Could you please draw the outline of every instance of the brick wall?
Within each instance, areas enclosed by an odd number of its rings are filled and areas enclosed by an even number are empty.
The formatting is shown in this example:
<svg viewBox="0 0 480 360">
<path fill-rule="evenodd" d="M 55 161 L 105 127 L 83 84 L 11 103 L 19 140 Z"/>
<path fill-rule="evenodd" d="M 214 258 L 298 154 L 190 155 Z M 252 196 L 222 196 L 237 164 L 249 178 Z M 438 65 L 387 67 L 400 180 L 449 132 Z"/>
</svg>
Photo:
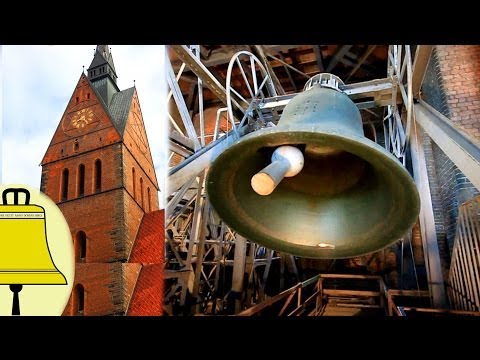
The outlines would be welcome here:
<svg viewBox="0 0 480 360">
<path fill-rule="evenodd" d="M 457 125 L 480 143 L 480 46 L 464 45 L 438 45 L 436 49 L 439 71 L 442 77 L 445 95 L 451 121 Z"/>
<path fill-rule="evenodd" d="M 131 153 L 125 145 L 122 150 L 123 154 L 123 171 L 122 173 L 124 186 L 127 192 L 140 208 L 147 212 L 153 211 L 158 209 L 158 194 L 155 179 L 152 175 L 155 171 L 153 165 L 146 163 L 147 169 L 143 168 L 136 158 L 138 153 Z M 142 204 L 142 192 L 140 179 L 142 179 L 143 193 L 143 207 Z M 150 189 L 150 204 L 148 198 L 148 189 Z M 133 174 L 132 169 L 135 169 L 135 179 L 133 179 Z"/>
<path fill-rule="evenodd" d="M 81 153 L 43 165 L 42 170 L 41 191 L 45 193 L 56 203 L 60 202 L 62 175 L 63 169 L 68 169 L 69 173 L 68 184 L 68 195 L 67 200 L 78 198 L 77 189 L 79 164 L 85 165 L 85 179 L 84 196 L 95 194 L 94 183 L 94 168 L 96 159 L 100 159 L 102 165 L 101 190 L 104 191 L 122 187 L 122 175 L 121 143 L 117 143 L 108 146 L 99 148 L 85 153 Z"/>
<path fill-rule="evenodd" d="M 427 70 L 422 88 L 422 98 L 472 137 L 480 141 L 480 46 L 452 45 L 440 45 L 435 47 Z M 438 241 L 444 275 L 448 270 L 456 229 L 459 205 L 479 193 L 478 191 L 440 148 L 425 134 L 423 134 L 423 142 L 427 165 Z"/>
<path fill-rule="evenodd" d="M 122 302 L 123 298 L 122 269 L 121 263 L 105 263 L 87 264 L 77 263 L 75 269 L 75 280 L 73 290 L 80 283 L 84 289 L 84 310 L 83 315 L 111 315 L 120 313 L 124 311 Z M 68 303 L 64 311 L 64 315 L 77 315 L 75 307 L 73 303 L 73 296 L 71 295 Z"/>
</svg>

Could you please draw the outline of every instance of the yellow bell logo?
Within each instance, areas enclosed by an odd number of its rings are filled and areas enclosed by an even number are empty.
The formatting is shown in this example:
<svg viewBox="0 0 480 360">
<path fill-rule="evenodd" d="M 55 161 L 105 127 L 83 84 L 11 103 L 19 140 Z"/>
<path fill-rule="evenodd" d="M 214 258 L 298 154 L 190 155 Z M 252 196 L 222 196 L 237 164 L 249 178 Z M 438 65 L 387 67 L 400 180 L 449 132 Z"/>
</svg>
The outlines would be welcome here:
<svg viewBox="0 0 480 360">
<path fill-rule="evenodd" d="M 2 196 L 3 205 L 0 205 L 0 285 L 8 285 L 12 293 L 12 315 L 20 315 L 20 306 L 25 301 L 29 302 L 36 301 L 25 294 L 28 285 L 69 285 L 67 279 L 57 266 L 47 240 L 47 225 L 49 215 L 42 206 L 30 203 L 30 191 L 25 188 L 10 188 L 3 189 Z M 69 242 L 70 253 L 64 254 L 69 258 L 73 258 L 73 252 L 69 230 L 62 242 Z M 68 266 L 69 273 L 73 273 L 72 266 Z M 4 302 L 5 298 L 0 296 L 0 302 Z M 51 220 L 48 225 L 55 227 Z M 67 291 L 71 290 L 71 280 Z M 52 215 L 52 220 L 59 220 Z M 24 289 L 21 296 L 18 294 Z M 63 215 L 61 220 L 65 222 Z M 43 315 L 41 312 L 35 315 Z"/>
</svg>

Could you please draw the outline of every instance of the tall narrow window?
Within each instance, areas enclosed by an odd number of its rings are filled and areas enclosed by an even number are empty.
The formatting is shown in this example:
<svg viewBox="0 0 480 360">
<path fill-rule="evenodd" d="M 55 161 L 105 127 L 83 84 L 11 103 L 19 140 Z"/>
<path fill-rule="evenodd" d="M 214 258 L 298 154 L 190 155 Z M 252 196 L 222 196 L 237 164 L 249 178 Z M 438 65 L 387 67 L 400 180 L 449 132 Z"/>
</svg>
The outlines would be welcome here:
<svg viewBox="0 0 480 360">
<path fill-rule="evenodd" d="M 86 239 L 86 235 L 84 231 L 79 231 L 76 236 L 75 241 L 75 256 L 76 262 L 86 262 L 86 258 L 87 250 L 86 245 L 87 247 Z"/>
<path fill-rule="evenodd" d="M 135 170 L 132 166 L 132 176 L 133 192 L 133 197 L 135 200 L 136 196 L 136 179 Z"/>
<path fill-rule="evenodd" d="M 74 291 L 73 306 L 73 315 L 79 316 L 83 316 L 84 315 L 85 303 L 85 291 L 83 285 L 79 284 L 78 283 L 75 287 Z"/>
<path fill-rule="evenodd" d="M 102 167 L 101 162 L 98 158 L 95 162 L 95 171 L 94 180 L 95 192 L 100 192 L 101 190 L 101 186 L 102 176 L 101 171 L 102 173 Z"/>
<path fill-rule="evenodd" d="M 76 102 L 78 105 L 79 101 L 79 97 L 76 97 Z"/>
<path fill-rule="evenodd" d="M 89 101 L 90 97 L 90 93 L 87 93 L 87 98 Z"/>
<path fill-rule="evenodd" d="M 151 204 L 150 189 L 151 188 L 147 187 L 147 212 L 150 212 L 151 210 Z"/>
<path fill-rule="evenodd" d="M 67 200 L 68 196 L 68 189 L 69 175 L 69 171 L 68 169 L 64 169 L 62 173 L 62 177 L 61 196 L 61 201 L 63 201 Z"/>
<path fill-rule="evenodd" d="M 144 201 L 143 184 L 143 179 L 144 178 L 140 177 L 140 186 L 141 202 L 141 206 L 143 210 L 144 207 Z"/>
<path fill-rule="evenodd" d="M 84 164 L 80 164 L 78 168 L 77 189 L 77 196 L 79 197 L 83 197 L 84 195 L 85 175 L 85 168 Z"/>
</svg>

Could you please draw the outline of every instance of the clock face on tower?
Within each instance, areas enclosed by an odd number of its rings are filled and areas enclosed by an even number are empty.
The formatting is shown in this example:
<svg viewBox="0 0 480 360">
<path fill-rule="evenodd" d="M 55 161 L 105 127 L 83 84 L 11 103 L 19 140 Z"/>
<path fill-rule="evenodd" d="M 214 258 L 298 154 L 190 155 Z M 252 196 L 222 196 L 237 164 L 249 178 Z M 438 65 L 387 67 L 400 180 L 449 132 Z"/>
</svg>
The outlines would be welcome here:
<svg viewBox="0 0 480 360">
<path fill-rule="evenodd" d="M 66 116 L 62 124 L 63 131 L 70 136 L 77 136 L 98 125 L 99 121 L 92 106 L 84 108 L 76 109 L 68 114 Z"/>
<path fill-rule="evenodd" d="M 92 122 L 94 114 L 92 109 L 86 108 L 88 109 L 82 109 L 78 111 L 72 116 L 71 121 L 72 126 L 78 129 L 82 129 L 87 125 Z"/>
</svg>

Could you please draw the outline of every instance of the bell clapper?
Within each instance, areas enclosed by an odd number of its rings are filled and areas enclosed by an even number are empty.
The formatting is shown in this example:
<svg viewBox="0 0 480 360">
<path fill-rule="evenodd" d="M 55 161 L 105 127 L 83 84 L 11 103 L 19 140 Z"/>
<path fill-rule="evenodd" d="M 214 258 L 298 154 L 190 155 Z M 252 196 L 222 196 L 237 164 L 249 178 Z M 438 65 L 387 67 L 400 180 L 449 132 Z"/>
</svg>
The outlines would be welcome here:
<svg viewBox="0 0 480 360">
<path fill-rule="evenodd" d="M 10 284 L 10 289 L 13 293 L 12 311 L 12 315 L 20 315 L 19 295 L 19 292 L 22 290 L 23 286 L 18 284 L 12 284 L 11 286 Z"/>
<path fill-rule="evenodd" d="M 302 169 L 304 165 L 304 157 L 301 151 L 297 147 L 286 145 L 277 148 L 271 156 L 272 163 L 260 171 L 251 178 L 251 186 L 256 193 L 263 196 L 271 194 L 276 187 L 284 177 L 291 177 L 297 175 Z"/>
</svg>

